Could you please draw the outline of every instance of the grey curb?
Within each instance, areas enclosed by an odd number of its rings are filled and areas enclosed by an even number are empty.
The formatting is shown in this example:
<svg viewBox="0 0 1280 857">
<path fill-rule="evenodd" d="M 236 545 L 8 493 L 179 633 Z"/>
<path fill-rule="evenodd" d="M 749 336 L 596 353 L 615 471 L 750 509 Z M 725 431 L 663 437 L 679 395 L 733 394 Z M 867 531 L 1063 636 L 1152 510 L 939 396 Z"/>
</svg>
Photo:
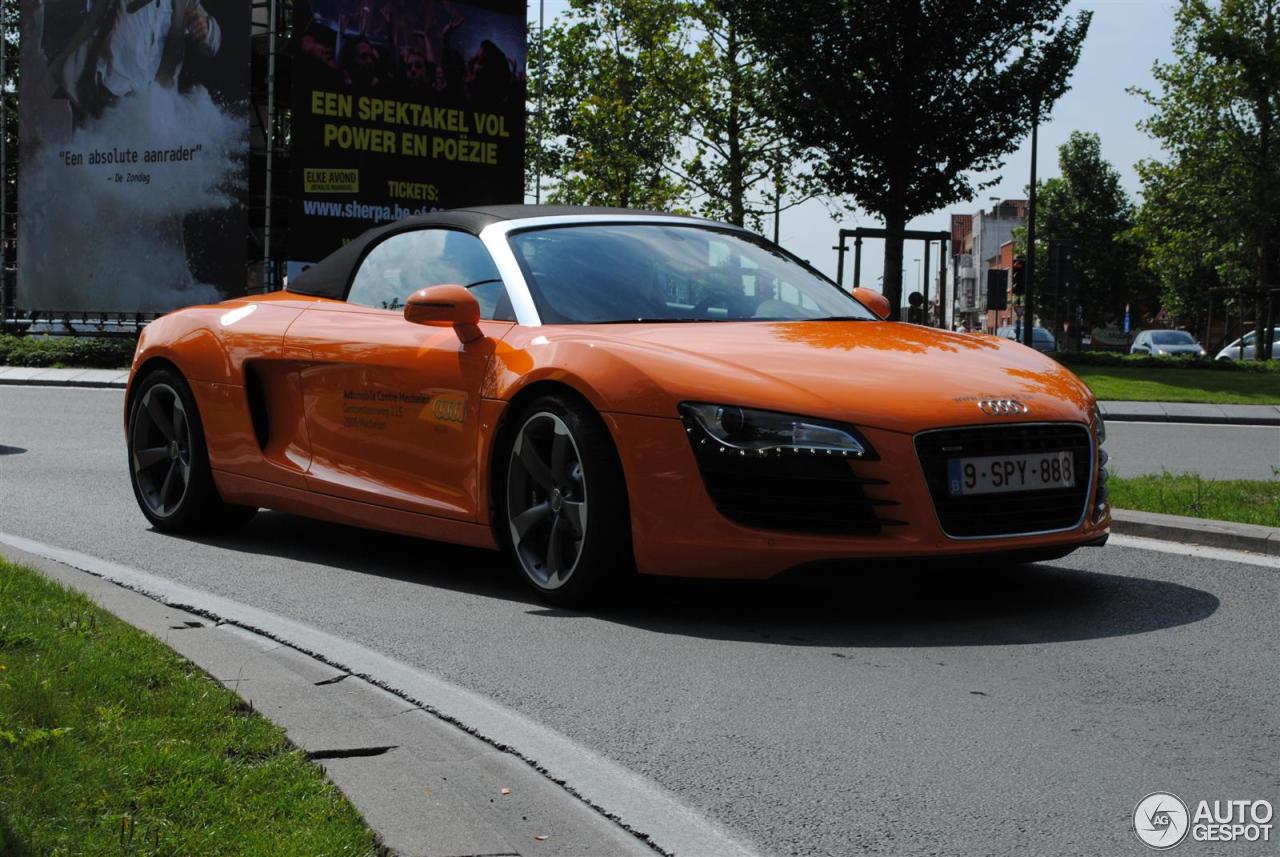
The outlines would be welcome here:
<svg viewBox="0 0 1280 857">
<path fill-rule="evenodd" d="M 1150 402 L 1123 402 L 1105 401 L 1099 403 L 1105 420 L 1118 422 L 1131 421 L 1209 424 L 1225 425 L 1280 426 L 1280 406 L 1266 405 L 1226 405 Z"/>
<path fill-rule="evenodd" d="M 652 857 L 661 852 L 573 795 L 529 764 L 361 677 L 342 671 L 287 645 L 234 624 L 213 620 L 203 612 L 169 604 L 93 575 L 0 542 L 0 556 L 30 566 L 56 582 L 83 593 L 127 623 L 155 637 L 251 704 L 252 708 L 284 728 L 292 744 L 309 753 L 356 808 L 382 844 L 394 857 L 455 857 L 459 855 L 501 855 L 505 857 L 573 857 L 584 853 Z"/>
<path fill-rule="evenodd" d="M 1120 509 L 1113 509 L 1111 531 L 1116 534 L 1143 537 L 1183 543 L 1280 556 L 1280 528 L 1193 518 Z"/>
</svg>

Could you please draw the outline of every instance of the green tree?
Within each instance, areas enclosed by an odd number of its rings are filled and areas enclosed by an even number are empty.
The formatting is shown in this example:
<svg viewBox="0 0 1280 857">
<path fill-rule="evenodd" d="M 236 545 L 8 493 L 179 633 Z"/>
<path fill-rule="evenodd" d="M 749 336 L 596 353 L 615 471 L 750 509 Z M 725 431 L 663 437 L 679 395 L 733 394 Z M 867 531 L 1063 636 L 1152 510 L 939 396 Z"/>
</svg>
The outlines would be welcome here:
<svg viewBox="0 0 1280 857">
<path fill-rule="evenodd" d="M 1059 20 L 1067 0 L 1002 0 L 974 3 L 939 3 L 910 0 L 765 0 L 743 5 L 740 25 L 768 66 L 771 93 L 790 136 L 805 149 L 814 177 L 831 197 L 846 197 L 883 219 L 890 235 L 885 252 L 884 288 L 895 311 L 901 300 L 902 232 L 911 218 L 972 197 L 995 182 L 977 182 L 971 173 L 997 169 L 1028 132 L 1034 119 L 1044 119 L 1067 87 L 1091 18 L 1088 11 Z"/>
<path fill-rule="evenodd" d="M 535 70 L 534 94 L 541 93 L 541 111 L 536 101 L 532 126 L 538 133 L 529 150 L 530 174 L 540 173 L 549 184 L 551 202 L 666 209 L 682 196 L 683 188 L 668 168 L 678 160 L 679 146 L 690 125 L 678 95 L 694 84 L 695 75 L 690 62 L 691 46 L 684 26 L 689 14 L 688 3 L 653 0 L 571 0 L 569 11 L 536 38 L 531 55 L 543 57 L 542 68 Z"/>
<path fill-rule="evenodd" d="M 1075 319 L 1077 307 L 1083 315 L 1082 331 L 1120 319 L 1126 304 L 1133 304 L 1135 314 L 1154 313 L 1159 304 L 1158 285 L 1142 266 L 1140 247 L 1129 237 L 1134 225 L 1134 206 L 1121 185 L 1119 172 L 1102 157 L 1100 138 L 1095 134 L 1077 131 L 1057 150 L 1060 176 L 1037 182 L 1038 201 L 1036 218 L 1037 246 L 1035 284 L 1039 313 L 1052 329 L 1061 332 L 1064 322 Z M 1073 259 L 1075 290 L 1069 295 L 1050 283 L 1049 244 L 1054 239 L 1075 241 Z M 1026 228 L 1014 230 L 1019 252 L 1026 252 Z"/>
<path fill-rule="evenodd" d="M 681 165 L 679 174 L 690 193 L 690 205 L 705 216 L 761 230 L 768 215 L 808 199 L 794 170 L 801 153 L 770 112 L 769 76 L 739 29 L 740 5 L 728 0 L 705 0 L 690 5 L 690 22 L 701 34 L 691 59 L 695 85 L 686 90 L 680 98 L 689 120 L 689 140 L 693 152 Z"/>
<path fill-rule="evenodd" d="M 1261 290 L 1280 279 L 1276 257 L 1280 249 L 1280 140 L 1280 0 L 1224 0 L 1213 6 L 1203 0 L 1183 0 L 1176 14 L 1173 62 L 1154 65 L 1158 91 L 1138 90 L 1155 112 L 1139 126 L 1159 141 L 1166 154 L 1164 161 L 1144 161 L 1137 166 L 1145 191 L 1138 232 L 1147 247 L 1147 265 L 1160 277 L 1168 306 L 1185 315 L 1200 316 L 1206 310 L 1209 287 L 1250 288 L 1256 318 L 1262 321 Z"/>
<path fill-rule="evenodd" d="M 760 229 L 769 213 L 798 203 L 800 181 L 794 172 L 799 153 L 767 110 L 768 77 L 739 31 L 735 4 L 726 0 L 574 0 L 566 17 L 534 40 L 533 118 L 529 157 L 531 179 L 539 168 L 550 184 L 552 201 L 670 208 L 684 207 L 709 217 Z"/>
</svg>

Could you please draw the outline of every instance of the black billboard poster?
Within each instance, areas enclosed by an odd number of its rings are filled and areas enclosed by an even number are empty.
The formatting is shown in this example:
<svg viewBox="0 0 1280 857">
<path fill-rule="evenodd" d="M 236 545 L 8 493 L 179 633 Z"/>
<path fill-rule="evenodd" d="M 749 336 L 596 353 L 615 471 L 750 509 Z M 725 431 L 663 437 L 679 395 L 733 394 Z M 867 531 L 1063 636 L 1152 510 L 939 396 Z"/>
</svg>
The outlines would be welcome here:
<svg viewBox="0 0 1280 857">
<path fill-rule="evenodd" d="M 250 11 L 245 3 L 234 0 L 22 0 L 18 301 L 22 309 L 159 312 L 245 292 Z"/>
<path fill-rule="evenodd" d="M 289 255 L 295 265 L 317 261 L 367 229 L 414 214 L 469 205 L 521 202 L 523 195 L 525 89 L 527 49 L 524 1 L 454 2 L 447 0 L 295 0 Z"/>
</svg>

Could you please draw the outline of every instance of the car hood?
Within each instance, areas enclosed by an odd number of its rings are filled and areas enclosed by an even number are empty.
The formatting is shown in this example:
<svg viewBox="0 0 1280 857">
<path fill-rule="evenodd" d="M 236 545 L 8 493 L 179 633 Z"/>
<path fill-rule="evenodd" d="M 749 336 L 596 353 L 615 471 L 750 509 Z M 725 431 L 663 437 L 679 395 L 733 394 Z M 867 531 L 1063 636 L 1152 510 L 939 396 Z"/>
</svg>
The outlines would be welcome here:
<svg viewBox="0 0 1280 857">
<path fill-rule="evenodd" d="M 937 426 L 979 424 L 993 421 L 976 404 L 981 399 L 1018 399 L 1029 407 L 1021 421 L 1089 420 L 1093 400 L 1090 392 L 1069 370 L 1034 350 L 993 336 L 953 333 L 905 323 L 810 321 L 678 324 L 599 325 L 575 329 L 646 372 L 650 381 L 667 393 L 667 401 L 637 409 L 673 415 L 675 401 L 692 400 L 723 402 L 846 420 L 871 427 L 910 432 Z"/>
<path fill-rule="evenodd" d="M 1152 345 L 1153 350 L 1163 352 L 1167 354 L 1199 354 L 1202 348 L 1198 345 Z"/>
</svg>

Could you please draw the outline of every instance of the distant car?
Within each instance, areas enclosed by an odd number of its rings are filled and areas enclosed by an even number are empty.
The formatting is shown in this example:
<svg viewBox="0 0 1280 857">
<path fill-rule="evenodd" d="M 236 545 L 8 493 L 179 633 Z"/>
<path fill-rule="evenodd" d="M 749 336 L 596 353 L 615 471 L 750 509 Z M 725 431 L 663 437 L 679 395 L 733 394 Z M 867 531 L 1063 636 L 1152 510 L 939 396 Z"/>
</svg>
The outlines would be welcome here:
<svg viewBox="0 0 1280 857">
<path fill-rule="evenodd" d="M 1206 352 L 1199 342 L 1186 330 L 1143 330 L 1138 333 L 1131 346 L 1130 353 L 1157 356 L 1175 356 L 1179 355 L 1198 356 L 1205 356 Z"/>
<path fill-rule="evenodd" d="M 1056 350 L 1056 342 L 1052 333 L 1045 328 L 1036 326 L 1033 330 L 1033 349 L 1042 352 L 1051 352 Z M 1021 342 L 1021 328 L 1016 326 L 1007 326 L 998 328 L 996 336 Z"/>
<path fill-rule="evenodd" d="M 1242 339 L 1238 339 L 1223 348 L 1216 356 L 1216 360 L 1230 360 L 1241 359 L 1250 360 L 1255 359 L 1255 351 L 1256 331 L 1249 331 Z M 1272 329 L 1272 342 L 1277 343 L 1280 339 L 1280 326 Z M 1280 359 L 1280 351 L 1273 346 L 1273 351 L 1271 359 Z"/>
</svg>

